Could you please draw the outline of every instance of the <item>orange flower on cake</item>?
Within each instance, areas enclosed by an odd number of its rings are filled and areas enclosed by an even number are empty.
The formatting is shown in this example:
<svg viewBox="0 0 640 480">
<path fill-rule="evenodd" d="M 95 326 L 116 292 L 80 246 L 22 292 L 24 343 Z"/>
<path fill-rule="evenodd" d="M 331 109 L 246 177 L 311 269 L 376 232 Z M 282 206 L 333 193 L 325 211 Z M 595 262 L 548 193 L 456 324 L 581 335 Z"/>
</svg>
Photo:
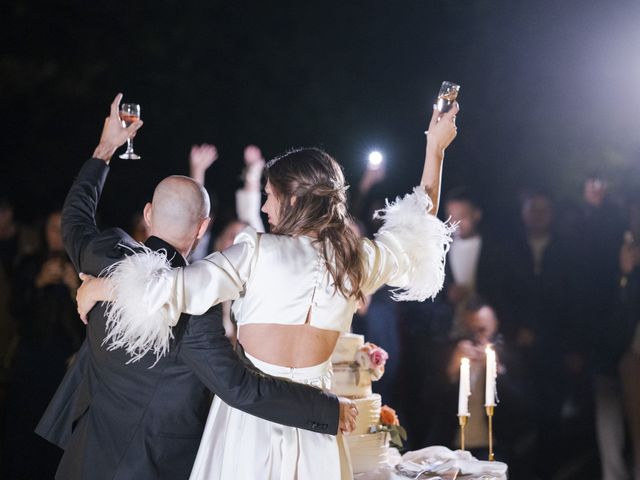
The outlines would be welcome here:
<svg viewBox="0 0 640 480">
<path fill-rule="evenodd" d="M 400 424 L 398 417 L 395 410 L 385 404 L 381 409 L 380 418 L 380 423 L 384 425 L 395 426 L 401 425 Z"/>
</svg>

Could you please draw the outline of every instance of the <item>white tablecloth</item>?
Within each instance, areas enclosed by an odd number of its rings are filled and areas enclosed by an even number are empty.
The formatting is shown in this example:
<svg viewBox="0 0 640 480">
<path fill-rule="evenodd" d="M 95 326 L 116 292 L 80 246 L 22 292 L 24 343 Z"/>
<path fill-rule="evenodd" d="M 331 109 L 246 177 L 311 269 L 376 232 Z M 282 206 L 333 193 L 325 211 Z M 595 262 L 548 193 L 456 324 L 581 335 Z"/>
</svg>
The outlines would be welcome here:
<svg viewBox="0 0 640 480">
<path fill-rule="evenodd" d="M 374 471 L 355 474 L 353 480 L 406 480 L 410 478 L 416 479 L 449 480 L 451 473 L 447 476 L 445 472 L 460 471 L 457 480 L 507 480 L 507 465 L 501 462 L 478 461 L 468 451 L 452 451 L 445 447 L 435 446 L 415 451 L 408 452 L 401 456 L 396 449 L 390 449 L 389 465 Z M 426 473 L 420 475 L 421 470 Z M 404 475 L 400 470 L 406 471 Z M 442 478 L 437 474 L 442 473 Z"/>
</svg>

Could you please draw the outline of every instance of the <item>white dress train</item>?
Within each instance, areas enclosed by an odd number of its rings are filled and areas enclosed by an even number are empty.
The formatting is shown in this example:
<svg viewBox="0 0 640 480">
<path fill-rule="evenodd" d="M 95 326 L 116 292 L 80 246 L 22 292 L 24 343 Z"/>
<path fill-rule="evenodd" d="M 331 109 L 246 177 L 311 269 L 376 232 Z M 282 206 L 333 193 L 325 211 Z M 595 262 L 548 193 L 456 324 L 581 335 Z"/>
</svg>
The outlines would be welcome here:
<svg viewBox="0 0 640 480">
<path fill-rule="evenodd" d="M 351 480 L 353 476 L 347 451 L 342 435 L 333 436 L 281 425 L 254 416 L 231 407 L 217 397 L 213 401 L 196 459 L 189 480 L 216 480 L 239 479 L 264 480 Z M 326 389 L 330 389 L 331 369 L 330 361 L 312 367 L 300 368 L 291 368 L 274 365 L 261 361 L 246 353 L 247 358 L 260 370 L 270 375 Z"/>
</svg>

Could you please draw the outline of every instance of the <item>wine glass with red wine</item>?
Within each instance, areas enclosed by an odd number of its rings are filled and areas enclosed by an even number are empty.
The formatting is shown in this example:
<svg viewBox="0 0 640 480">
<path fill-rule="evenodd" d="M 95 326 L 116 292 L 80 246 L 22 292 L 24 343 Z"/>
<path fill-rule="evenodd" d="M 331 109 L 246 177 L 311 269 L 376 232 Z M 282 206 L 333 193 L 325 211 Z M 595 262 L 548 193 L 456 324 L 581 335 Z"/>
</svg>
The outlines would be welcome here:
<svg viewBox="0 0 640 480">
<path fill-rule="evenodd" d="M 121 105 L 120 112 L 120 117 L 122 122 L 125 127 L 129 126 L 140 119 L 140 104 L 126 103 Z M 135 160 L 142 158 L 134 152 L 132 139 L 127 139 L 127 150 L 118 157 L 122 159 Z"/>
</svg>

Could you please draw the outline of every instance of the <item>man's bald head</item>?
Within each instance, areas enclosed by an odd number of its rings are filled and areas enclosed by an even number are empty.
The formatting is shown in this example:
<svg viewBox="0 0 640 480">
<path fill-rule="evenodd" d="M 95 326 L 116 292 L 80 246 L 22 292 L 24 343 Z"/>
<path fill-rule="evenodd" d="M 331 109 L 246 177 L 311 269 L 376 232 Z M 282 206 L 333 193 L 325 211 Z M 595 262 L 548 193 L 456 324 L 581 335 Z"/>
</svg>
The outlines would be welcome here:
<svg viewBox="0 0 640 480">
<path fill-rule="evenodd" d="M 206 189 L 196 181 L 186 176 L 170 176 L 161 181 L 157 186 L 154 192 L 152 203 L 145 208 L 145 218 L 151 226 L 151 234 L 159 237 L 179 248 L 183 248 L 186 243 L 192 243 L 201 236 L 199 232 L 204 221 L 208 220 L 210 209 L 210 200 Z"/>
</svg>

